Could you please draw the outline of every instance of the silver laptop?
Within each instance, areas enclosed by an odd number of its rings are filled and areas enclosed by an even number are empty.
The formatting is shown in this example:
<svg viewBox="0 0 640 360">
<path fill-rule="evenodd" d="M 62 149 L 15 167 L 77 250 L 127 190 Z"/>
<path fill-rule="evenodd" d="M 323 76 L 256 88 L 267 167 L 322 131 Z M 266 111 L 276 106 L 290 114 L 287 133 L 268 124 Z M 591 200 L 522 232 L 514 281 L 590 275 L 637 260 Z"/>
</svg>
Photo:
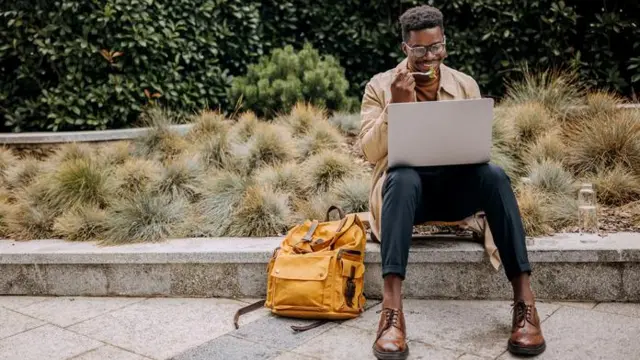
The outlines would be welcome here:
<svg viewBox="0 0 640 360">
<path fill-rule="evenodd" d="M 472 164 L 489 162 L 492 142 L 493 98 L 453 100 L 388 104 L 388 167 L 408 166 L 412 167 Z"/>
</svg>

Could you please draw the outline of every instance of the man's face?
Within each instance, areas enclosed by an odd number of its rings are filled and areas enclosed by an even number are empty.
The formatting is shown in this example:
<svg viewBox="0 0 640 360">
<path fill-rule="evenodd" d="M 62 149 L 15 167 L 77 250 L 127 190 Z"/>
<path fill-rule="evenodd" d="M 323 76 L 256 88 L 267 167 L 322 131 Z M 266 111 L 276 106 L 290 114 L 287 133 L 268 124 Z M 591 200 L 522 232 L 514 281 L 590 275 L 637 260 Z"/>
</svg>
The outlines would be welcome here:
<svg viewBox="0 0 640 360">
<path fill-rule="evenodd" d="M 404 52 L 407 56 L 410 67 L 421 72 L 426 72 L 433 68 L 437 69 L 446 56 L 446 51 L 444 43 L 445 39 L 442 29 L 438 27 L 416 31 L 411 31 L 408 41 L 404 42 L 402 46 Z"/>
</svg>

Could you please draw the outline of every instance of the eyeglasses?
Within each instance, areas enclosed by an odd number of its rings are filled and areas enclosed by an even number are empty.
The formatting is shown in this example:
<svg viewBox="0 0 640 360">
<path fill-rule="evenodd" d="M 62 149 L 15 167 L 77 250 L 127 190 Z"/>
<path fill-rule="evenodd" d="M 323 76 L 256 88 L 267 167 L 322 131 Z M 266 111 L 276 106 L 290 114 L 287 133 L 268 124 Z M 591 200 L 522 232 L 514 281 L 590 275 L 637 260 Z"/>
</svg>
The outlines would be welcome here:
<svg viewBox="0 0 640 360">
<path fill-rule="evenodd" d="M 408 44 L 404 43 L 409 49 L 410 54 L 414 57 L 419 58 L 426 56 L 429 52 L 434 55 L 438 55 L 442 53 L 445 48 L 446 42 L 446 36 L 442 42 L 436 43 L 429 46 L 418 46 L 412 47 Z"/>
</svg>

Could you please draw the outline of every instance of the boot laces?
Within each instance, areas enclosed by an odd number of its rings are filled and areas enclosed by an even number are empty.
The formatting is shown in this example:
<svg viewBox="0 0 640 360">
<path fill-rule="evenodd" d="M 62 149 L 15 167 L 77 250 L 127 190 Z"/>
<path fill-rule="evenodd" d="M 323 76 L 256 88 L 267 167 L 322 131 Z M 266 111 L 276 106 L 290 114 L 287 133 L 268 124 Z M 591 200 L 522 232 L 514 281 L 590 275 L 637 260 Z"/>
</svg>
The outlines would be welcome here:
<svg viewBox="0 0 640 360">
<path fill-rule="evenodd" d="M 397 309 L 382 309 L 384 310 L 379 310 L 378 313 L 382 312 L 386 318 L 385 325 L 381 332 L 383 332 L 393 326 L 398 327 L 400 311 Z"/>
<path fill-rule="evenodd" d="M 516 324 L 518 324 L 518 327 L 524 327 L 526 321 L 533 325 L 533 310 L 534 306 L 530 304 L 525 304 L 524 301 L 519 301 L 512 305 L 515 313 Z"/>
</svg>

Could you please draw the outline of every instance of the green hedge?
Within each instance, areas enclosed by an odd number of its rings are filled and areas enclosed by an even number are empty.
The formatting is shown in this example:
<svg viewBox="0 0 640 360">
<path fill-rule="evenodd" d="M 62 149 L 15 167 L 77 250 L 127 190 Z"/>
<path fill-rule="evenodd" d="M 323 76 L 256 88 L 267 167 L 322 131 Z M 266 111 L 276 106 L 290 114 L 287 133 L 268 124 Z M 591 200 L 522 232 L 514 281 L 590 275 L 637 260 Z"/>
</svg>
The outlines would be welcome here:
<svg viewBox="0 0 640 360">
<path fill-rule="evenodd" d="M 0 75 L 3 80 L 0 86 L 0 103 L 4 125 L 15 131 L 117 128 L 132 124 L 148 101 L 157 101 L 174 109 L 187 111 L 223 105 L 232 74 L 243 73 L 246 61 L 261 51 L 259 27 L 260 16 L 258 3 L 238 0 L 214 1 L 192 0 L 169 1 L 161 0 L 121 0 L 89 1 L 85 0 L 19 1 L 4 5 L 10 10 L 0 13 Z"/>
<path fill-rule="evenodd" d="M 21 131 L 52 129 L 114 128 L 132 125 L 144 105 L 154 100 L 177 110 L 188 111 L 204 107 L 232 109 L 225 96 L 234 75 L 243 75 L 248 64 L 257 62 L 261 55 L 289 44 L 299 49 L 307 41 L 323 54 L 335 56 L 346 71 L 351 95 L 360 96 L 364 85 L 371 75 L 395 65 L 400 58 L 398 17 L 406 9 L 424 1 L 376 1 L 330 0 L 310 3 L 305 0 L 185 0 L 176 2 L 164 0 L 113 0 L 93 1 L 65 0 L 51 1 L 9 1 L 0 12 L 0 120 L 4 130 Z M 518 74 L 514 70 L 520 62 L 528 62 L 531 67 L 575 66 L 583 80 L 593 86 L 608 87 L 625 95 L 632 95 L 640 82 L 640 27 L 636 18 L 640 8 L 638 1 L 594 0 L 441 0 L 428 2 L 444 11 L 449 45 L 449 64 L 475 76 L 484 95 L 500 96 L 504 89 L 504 80 Z"/>
</svg>

